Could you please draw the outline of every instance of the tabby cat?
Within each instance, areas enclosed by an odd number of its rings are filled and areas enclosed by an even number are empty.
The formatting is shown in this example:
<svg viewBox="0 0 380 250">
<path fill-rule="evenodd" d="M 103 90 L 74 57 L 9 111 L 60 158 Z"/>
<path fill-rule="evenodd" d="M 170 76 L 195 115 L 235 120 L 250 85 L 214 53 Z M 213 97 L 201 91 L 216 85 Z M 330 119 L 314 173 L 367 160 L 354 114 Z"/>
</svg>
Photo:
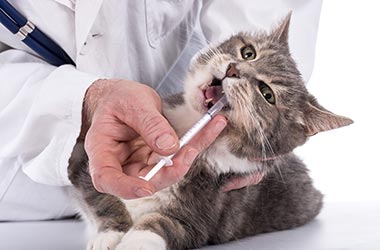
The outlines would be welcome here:
<svg viewBox="0 0 380 250">
<path fill-rule="evenodd" d="M 279 26 L 269 33 L 240 33 L 218 45 L 201 51 L 192 62 L 185 80 L 184 92 L 166 99 L 164 105 L 164 114 L 180 136 L 193 124 L 225 93 L 229 103 L 221 113 L 228 118 L 228 125 L 215 142 L 205 151 L 199 155 L 182 181 L 151 196 L 134 200 L 124 200 L 110 195 L 97 192 L 93 186 L 88 171 L 88 161 L 81 142 L 76 145 L 75 152 L 70 160 L 69 177 L 75 188 L 82 214 L 97 229 L 97 234 L 88 244 L 88 249 L 181 249 L 196 248 L 209 244 L 217 244 L 262 233 L 288 229 L 303 225 L 313 219 L 319 212 L 322 206 L 322 194 L 314 188 L 306 167 L 292 152 L 294 148 L 303 144 L 311 136 L 320 132 L 351 124 L 352 120 L 334 114 L 323 108 L 306 89 L 303 80 L 289 51 L 288 38 L 290 15 L 288 15 Z M 264 175 L 263 180 L 257 185 L 223 193 L 222 187 L 234 176 Z"/>
</svg>

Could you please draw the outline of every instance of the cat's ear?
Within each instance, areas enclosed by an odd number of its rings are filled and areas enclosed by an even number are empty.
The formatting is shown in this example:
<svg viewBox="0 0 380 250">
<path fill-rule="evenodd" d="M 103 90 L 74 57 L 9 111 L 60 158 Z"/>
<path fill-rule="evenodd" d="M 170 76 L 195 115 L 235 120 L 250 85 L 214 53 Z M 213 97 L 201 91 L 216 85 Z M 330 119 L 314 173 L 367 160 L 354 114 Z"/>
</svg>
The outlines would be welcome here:
<svg viewBox="0 0 380 250">
<path fill-rule="evenodd" d="M 312 97 L 305 107 L 304 114 L 305 114 L 304 121 L 305 132 L 306 136 L 311 136 L 321 132 L 334 129 L 352 124 L 354 122 L 348 118 L 343 116 L 337 115 L 331 112 L 320 106 L 314 97 Z"/>
<path fill-rule="evenodd" d="M 285 18 L 281 21 L 279 26 L 274 29 L 271 34 L 271 36 L 273 40 L 278 42 L 281 44 L 288 44 L 288 39 L 290 22 L 291 20 L 292 12 L 289 12 Z"/>
</svg>

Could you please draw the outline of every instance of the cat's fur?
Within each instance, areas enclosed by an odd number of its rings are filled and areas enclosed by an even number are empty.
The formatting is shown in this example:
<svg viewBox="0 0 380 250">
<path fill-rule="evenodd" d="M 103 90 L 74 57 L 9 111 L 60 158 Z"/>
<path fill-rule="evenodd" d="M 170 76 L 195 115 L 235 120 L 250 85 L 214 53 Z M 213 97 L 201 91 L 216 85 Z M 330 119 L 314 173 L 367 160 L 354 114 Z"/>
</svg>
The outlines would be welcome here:
<svg viewBox="0 0 380 250">
<path fill-rule="evenodd" d="M 221 243 L 261 233 L 293 228 L 304 224 L 313 219 L 319 212 L 322 206 L 322 195 L 313 186 L 306 167 L 292 152 L 294 148 L 304 143 L 308 137 L 319 132 L 351 124 L 351 119 L 336 115 L 322 108 L 307 91 L 290 53 L 287 42 L 290 14 L 272 33 L 239 34 L 213 48 L 209 48 L 202 52 L 193 60 L 186 79 L 184 93 L 167 98 L 164 108 L 164 113 L 180 136 L 206 111 L 204 92 L 210 82 L 216 79 L 222 80 L 222 85 L 230 105 L 222 112 L 229 120 L 227 127 L 214 143 L 198 157 L 183 180 L 177 184 L 158 192 L 150 197 L 133 200 L 123 200 L 108 194 L 98 193 L 93 186 L 88 172 L 87 159 L 82 143 L 78 143 L 70 161 L 69 176 L 77 191 L 82 213 L 96 227 L 98 235 L 89 243 L 89 249 L 138 249 L 179 249 L 196 248 L 203 245 Z M 224 193 L 221 188 L 233 177 L 255 174 L 265 172 L 265 177 L 260 184 Z M 263 82 L 272 89 L 275 96 L 275 104 L 269 103 L 260 91 Z M 243 60 L 241 53 L 244 46 L 252 46 L 258 56 L 253 60 Z"/>
</svg>

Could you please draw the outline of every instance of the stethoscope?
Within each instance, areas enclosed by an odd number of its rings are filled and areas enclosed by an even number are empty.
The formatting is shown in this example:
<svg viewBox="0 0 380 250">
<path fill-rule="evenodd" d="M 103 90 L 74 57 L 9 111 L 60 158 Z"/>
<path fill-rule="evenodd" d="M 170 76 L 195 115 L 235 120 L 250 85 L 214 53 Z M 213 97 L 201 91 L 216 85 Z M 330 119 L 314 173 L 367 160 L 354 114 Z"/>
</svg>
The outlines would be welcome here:
<svg viewBox="0 0 380 250">
<path fill-rule="evenodd" d="M 41 56 L 44 60 L 53 65 L 58 66 L 65 64 L 69 64 L 76 65 L 61 47 L 52 40 L 36 27 L 33 23 L 28 20 L 22 15 L 6 0 L 0 0 L 0 22 L 11 32 L 15 35 L 34 51 Z"/>
</svg>

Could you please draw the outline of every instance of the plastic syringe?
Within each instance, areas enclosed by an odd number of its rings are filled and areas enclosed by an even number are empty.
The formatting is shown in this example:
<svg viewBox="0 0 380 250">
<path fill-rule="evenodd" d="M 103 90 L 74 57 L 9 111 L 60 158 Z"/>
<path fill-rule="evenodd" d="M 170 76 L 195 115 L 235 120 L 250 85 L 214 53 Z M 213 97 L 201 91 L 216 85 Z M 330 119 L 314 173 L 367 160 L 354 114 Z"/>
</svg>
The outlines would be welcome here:
<svg viewBox="0 0 380 250">
<path fill-rule="evenodd" d="M 225 95 L 223 95 L 197 122 L 180 138 L 179 143 L 179 149 L 180 149 L 188 143 L 195 135 L 199 133 L 201 129 L 207 125 L 214 116 L 223 109 L 223 108 L 227 103 L 227 99 Z M 147 181 L 149 181 L 163 166 L 168 165 L 168 166 L 172 165 L 172 161 L 171 160 L 175 155 L 177 153 L 175 153 L 171 155 L 166 157 L 162 157 L 160 161 L 151 169 L 145 177 L 139 177 Z"/>
</svg>

